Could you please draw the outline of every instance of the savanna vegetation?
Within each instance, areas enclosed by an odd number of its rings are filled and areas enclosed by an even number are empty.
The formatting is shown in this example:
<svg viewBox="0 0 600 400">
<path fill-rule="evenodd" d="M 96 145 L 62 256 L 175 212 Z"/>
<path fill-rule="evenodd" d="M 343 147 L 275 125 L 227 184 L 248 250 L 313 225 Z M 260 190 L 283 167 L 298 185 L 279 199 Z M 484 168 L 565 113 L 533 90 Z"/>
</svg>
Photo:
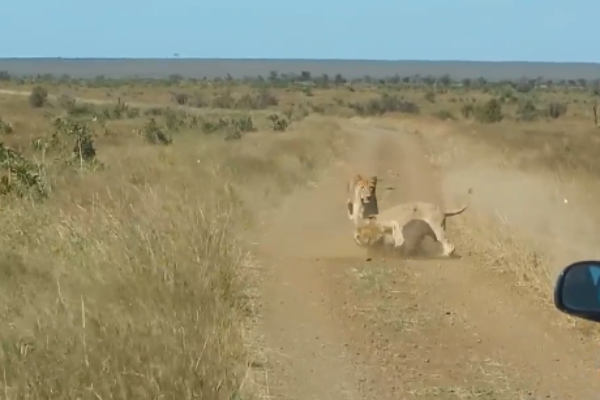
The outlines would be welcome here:
<svg viewBox="0 0 600 400">
<path fill-rule="evenodd" d="M 99 77 L 93 80 L 78 80 L 63 76 L 14 77 L 0 72 L 0 295 L 4 328 L 0 333 L 1 392 L 6 399 L 61 399 L 72 398 L 121 399 L 237 399 L 250 397 L 248 370 L 255 367 L 251 330 L 254 311 L 254 263 L 248 240 L 263 215 L 265 203 L 275 205 L 282 197 L 310 179 L 335 158 L 346 140 L 342 122 L 348 118 L 420 118 L 453 124 L 475 140 L 490 143 L 516 155 L 525 152 L 535 155 L 522 161 L 532 166 L 565 167 L 591 175 L 600 173 L 597 109 L 600 81 L 577 80 L 554 82 L 540 78 L 495 82 L 475 78 L 455 81 L 449 76 L 346 79 L 343 75 L 314 77 L 308 72 L 281 74 L 273 71 L 269 76 L 235 81 L 232 77 L 211 81 L 172 76 L 166 80 L 125 81 Z"/>
</svg>

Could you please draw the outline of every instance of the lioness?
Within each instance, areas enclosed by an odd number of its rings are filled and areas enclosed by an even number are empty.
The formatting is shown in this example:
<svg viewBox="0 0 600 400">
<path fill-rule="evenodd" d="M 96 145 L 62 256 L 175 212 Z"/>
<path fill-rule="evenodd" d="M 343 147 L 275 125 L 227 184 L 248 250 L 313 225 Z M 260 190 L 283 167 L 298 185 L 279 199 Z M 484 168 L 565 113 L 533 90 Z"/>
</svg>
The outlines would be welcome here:
<svg viewBox="0 0 600 400">
<path fill-rule="evenodd" d="M 369 178 L 364 177 L 357 173 L 350 181 L 347 185 L 347 193 L 348 197 L 347 202 L 347 210 L 349 219 L 354 221 L 357 226 L 360 220 L 374 214 L 378 213 L 378 208 L 376 191 L 378 180 L 377 176 L 373 176 Z M 355 205 L 361 204 L 360 210 Z"/>
<path fill-rule="evenodd" d="M 430 203 L 422 202 L 412 202 L 410 203 L 403 203 L 379 213 L 376 218 L 378 224 L 391 229 L 395 247 L 401 247 L 405 240 L 402 230 L 397 228 L 406 225 L 411 219 L 420 219 L 428 223 L 435 235 L 438 242 L 442 244 L 443 250 L 442 255 L 449 256 L 455 251 L 455 247 L 447 239 L 445 235 L 445 222 L 447 217 L 458 215 L 466 210 L 467 205 L 455 210 L 443 210 L 438 206 Z M 355 214 L 361 215 L 363 206 L 361 202 L 355 201 L 354 206 L 355 210 Z M 357 229 L 361 222 L 356 223 Z"/>
<path fill-rule="evenodd" d="M 426 237 L 430 237 L 432 240 L 437 241 L 436 236 L 430 225 L 425 221 L 421 219 L 412 219 L 402 226 L 395 224 L 388 226 L 378 224 L 376 218 L 370 217 L 368 223 L 356 228 L 354 238 L 357 244 L 381 251 L 384 251 L 391 247 L 400 255 L 404 257 L 412 257 L 426 253 L 428 252 L 423 247 L 423 242 Z M 403 244 L 399 247 L 395 247 L 394 232 L 396 229 L 400 229 L 404 238 Z"/>
</svg>

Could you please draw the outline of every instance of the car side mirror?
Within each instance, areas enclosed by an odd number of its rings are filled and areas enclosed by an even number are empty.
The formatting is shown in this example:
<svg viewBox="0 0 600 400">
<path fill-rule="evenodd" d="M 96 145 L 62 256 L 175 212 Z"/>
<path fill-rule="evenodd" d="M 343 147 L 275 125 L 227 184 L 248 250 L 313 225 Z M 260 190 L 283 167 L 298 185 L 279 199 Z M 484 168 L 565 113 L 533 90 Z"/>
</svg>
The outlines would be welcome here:
<svg viewBox="0 0 600 400">
<path fill-rule="evenodd" d="M 560 274 L 557 280 L 554 293 L 554 298 L 555 306 L 561 311 L 575 317 L 592 321 L 600 322 L 600 261 L 580 261 L 566 267 Z"/>
</svg>

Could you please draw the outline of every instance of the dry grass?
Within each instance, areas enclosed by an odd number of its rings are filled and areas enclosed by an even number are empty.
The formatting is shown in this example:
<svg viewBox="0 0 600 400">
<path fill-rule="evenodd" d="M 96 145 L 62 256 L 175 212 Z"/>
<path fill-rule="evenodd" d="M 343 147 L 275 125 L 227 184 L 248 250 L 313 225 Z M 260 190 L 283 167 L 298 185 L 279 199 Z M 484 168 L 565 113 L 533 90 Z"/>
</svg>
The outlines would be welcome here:
<svg viewBox="0 0 600 400">
<path fill-rule="evenodd" d="M 489 126 L 481 126 L 473 125 L 466 127 L 457 124 L 456 131 L 463 133 L 475 142 L 484 143 L 493 147 L 505 155 L 506 159 L 510 160 L 513 165 L 522 170 L 529 171 L 548 171 L 562 175 L 577 175 L 600 176 L 600 164 L 597 155 L 600 150 L 600 130 L 586 120 L 567 119 L 562 121 L 542 121 L 527 123 L 518 123 L 514 121 L 507 121 Z"/>
<path fill-rule="evenodd" d="M 3 399 L 55 399 L 78 398 L 117 399 L 226 399 L 247 397 L 246 383 L 251 357 L 243 331 L 252 314 L 246 233 L 253 228 L 260 211 L 275 205 L 281 197 L 314 176 L 334 155 L 339 143 L 339 127 L 333 122 L 312 117 L 297 124 L 283 135 L 261 130 L 244 140 L 230 142 L 183 127 L 169 146 L 153 146 L 131 132 L 147 120 L 141 118 L 108 122 L 110 134 L 99 134 L 94 141 L 102 167 L 63 164 L 65 153 L 39 153 L 27 146 L 32 139 L 53 131 L 43 110 L 32 110 L 23 98 L 2 97 L 3 115 L 9 116 L 16 133 L 4 135 L 4 139 L 36 162 L 50 194 L 46 201 L 5 195 L 0 216 L 0 285 L 1 317 L 6 327 L 0 333 L 1 391 Z M 101 131 L 96 122 L 89 125 Z"/>
</svg>

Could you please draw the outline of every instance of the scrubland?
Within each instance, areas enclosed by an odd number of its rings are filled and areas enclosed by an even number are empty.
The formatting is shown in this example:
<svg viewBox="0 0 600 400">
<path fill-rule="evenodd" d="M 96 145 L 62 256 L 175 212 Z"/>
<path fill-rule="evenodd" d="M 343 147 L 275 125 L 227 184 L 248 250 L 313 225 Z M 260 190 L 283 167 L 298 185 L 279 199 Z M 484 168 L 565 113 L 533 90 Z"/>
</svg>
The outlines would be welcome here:
<svg viewBox="0 0 600 400">
<path fill-rule="evenodd" d="M 176 77 L 163 81 L 118 81 L 101 78 L 91 81 L 43 78 L 19 79 L 4 75 L 0 85 L 0 286 L 2 332 L 0 393 L 7 399 L 89 398 L 106 399 L 226 399 L 252 397 L 248 372 L 253 366 L 253 332 L 257 272 L 251 243 L 264 217 L 288 194 L 312 180 L 344 151 L 351 140 L 342 125 L 348 118 L 379 120 L 382 126 L 403 126 L 428 135 L 428 130 L 444 130 L 444 137 L 433 142 L 448 143 L 448 134 L 482 148 L 486 157 L 494 150 L 510 168 L 540 173 L 590 189 L 587 207 L 592 207 L 600 168 L 600 130 L 595 119 L 597 89 L 574 82 L 550 84 L 537 81 L 501 82 L 397 79 L 347 82 L 342 76 L 313 78 L 303 74 L 244 81 L 227 80 L 205 81 Z M 486 252 L 489 265 L 502 265 L 544 293 L 550 281 L 539 278 L 544 258 L 516 241 L 511 248 L 507 236 L 495 236 Z"/>
</svg>

